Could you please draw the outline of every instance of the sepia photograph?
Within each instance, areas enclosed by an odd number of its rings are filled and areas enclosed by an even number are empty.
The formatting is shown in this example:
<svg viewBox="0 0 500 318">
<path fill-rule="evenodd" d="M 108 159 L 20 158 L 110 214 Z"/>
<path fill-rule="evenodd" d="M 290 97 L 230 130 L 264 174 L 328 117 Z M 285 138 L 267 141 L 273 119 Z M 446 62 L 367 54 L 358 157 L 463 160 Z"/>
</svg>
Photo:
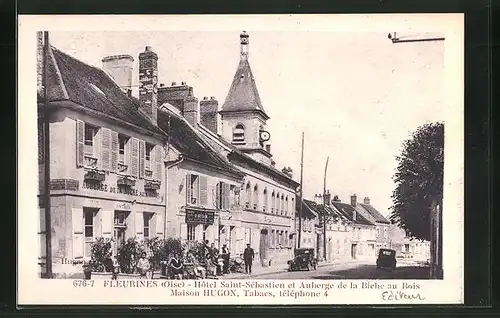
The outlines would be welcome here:
<svg viewBox="0 0 500 318">
<path fill-rule="evenodd" d="M 28 150 L 31 161 L 38 154 L 38 175 L 31 176 L 38 206 L 28 215 L 36 225 L 36 236 L 31 232 L 31 259 L 37 259 L 36 276 L 42 282 L 71 281 L 69 286 L 115 288 L 182 287 L 167 292 L 172 297 L 204 296 L 289 298 L 327 297 L 330 289 L 377 289 L 383 300 L 431 301 L 419 291 L 421 282 L 444 282 L 457 269 L 445 270 L 446 254 L 463 248 L 459 239 L 454 246 L 443 244 L 443 237 L 462 237 L 456 222 L 463 198 L 447 203 L 445 184 L 458 186 L 463 176 L 448 177 L 449 145 L 464 143 L 455 137 L 460 134 L 461 117 L 463 104 L 451 111 L 447 71 L 450 67 L 445 48 L 449 33 L 439 28 L 422 31 L 409 28 L 346 29 L 264 29 L 240 22 L 231 29 L 192 28 L 155 30 L 75 29 L 50 29 L 39 23 L 29 35 L 36 55 L 36 107 L 29 107 L 36 114 L 38 146 Z M 443 216 L 454 214 L 449 226 Z M 170 17 L 157 18 L 168 23 Z M 455 168 L 458 159 L 450 159 Z"/>
</svg>

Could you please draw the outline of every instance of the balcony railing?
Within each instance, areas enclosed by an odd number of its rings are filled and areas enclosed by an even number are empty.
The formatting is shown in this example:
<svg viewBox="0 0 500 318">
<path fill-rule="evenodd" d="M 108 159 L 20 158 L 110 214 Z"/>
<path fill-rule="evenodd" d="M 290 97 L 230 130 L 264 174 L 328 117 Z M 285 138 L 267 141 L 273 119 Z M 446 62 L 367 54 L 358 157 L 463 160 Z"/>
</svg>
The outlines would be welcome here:
<svg viewBox="0 0 500 318">
<path fill-rule="evenodd" d="M 128 169 L 128 166 L 122 163 L 118 163 L 118 172 L 121 173 L 126 173 Z"/>
<path fill-rule="evenodd" d="M 153 174 L 153 171 L 148 169 L 145 169 L 145 177 L 152 178 Z"/>
<path fill-rule="evenodd" d="M 86 167 L 93 168 L 97 168 L 97 165 L 98 159 L 93 157 L 89 155 L 85 155 L 84 158 L 84 166 Z"/>
</svg>

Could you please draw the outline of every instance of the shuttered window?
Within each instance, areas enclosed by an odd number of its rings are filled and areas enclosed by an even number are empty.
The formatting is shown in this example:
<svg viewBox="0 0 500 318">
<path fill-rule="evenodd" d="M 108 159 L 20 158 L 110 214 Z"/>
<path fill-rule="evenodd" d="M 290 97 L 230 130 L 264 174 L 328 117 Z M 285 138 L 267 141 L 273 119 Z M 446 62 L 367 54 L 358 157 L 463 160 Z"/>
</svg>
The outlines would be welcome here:
<svg viewBox="0 0 500 318">
<path fill-rule="evenodd" d="M 139 177 L 139 140 L 136 138 L 132 137 L 129 141 L 130 157 L 129 155 L 130 160 L 129 167 L 129 174 L 135 177 Z"/>
<path fill-rule="evenodd" d="M 111 169 L 111 130 L 106 128 L 102 128 L 101 133 L 101 165 L 103 170 L 110 171 Z"/>
<path fill-rule="evenodd" d="M 139 178 L 143 178 L 146 177 L 145 174 L 146 166 L 145 168 L 146 162 L 146 145 L 145 141 L 141 140 L 139 140 Z"/>
<path fill-rule="evenodd" d="M 86 156 L 95 157 L 96 155 L 96 138 L 98 130 L 98 128 L 89 124 L 85 124 L 84 146 L 84 153 Z"/>
<path fill-rule="evenodd" d="M 265 212 L 267 211 L 268 198 L 267 189 L 264 189 L 263 192 L 263 196 L 262 211 Z"/>
<path fill-rule="evenodd" d="M 273 190 L 271 197 L 271 213 L 274 213 L 275 207 L 275 194 Z"/>
<path fill-rule="evenodd" d="M 144 214 L 143 212 L 143 232 L 144 238 L 151 238 L 152 234 L 154 230 L 152 231 L 152 222 L 154 214 L 145 212 Z"/>
<path fill-rule="evenodd" d="M 145 169 L 152 171 L 152 162 L 151 164 L 152 159 L 152 155 L 154 146 L 152 144 L 146 143 L 145 146 Z"/>
<path fill-rule="evenodd" d="M 163 161 L 162 148 L 160 145 L 156 145 L 153 149 L 154 149 L 154 167 L 151 168 L 154 172 L 153 178 L 160 181 L 162 178 L 162 169 Z"/>
<path fill-rule="evenodd" d="M 197 175 L 187 174 L 186 177 L 186 199 L 187 204 L 196 205 L 200 204 L 199 203 L 199 176 Z"/>
<path fill-rule="evenodd" d="M 208 178 L 205 176 L 200 176 L 199 179 L 199 200 L 200 198 L 199 204 L 206 207 L 208 204 Z"/>
</svg>

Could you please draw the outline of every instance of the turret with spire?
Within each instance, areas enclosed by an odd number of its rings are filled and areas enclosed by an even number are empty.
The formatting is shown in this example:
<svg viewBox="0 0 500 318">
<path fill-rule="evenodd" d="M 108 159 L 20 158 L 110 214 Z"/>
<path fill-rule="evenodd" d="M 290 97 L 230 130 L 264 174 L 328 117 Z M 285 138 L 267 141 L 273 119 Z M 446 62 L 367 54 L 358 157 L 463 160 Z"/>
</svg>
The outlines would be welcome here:
<svg viewBox="0 0 500 318">
<path fill-rule="evenodd" d="M 257 160 L 270 165 L 271 161 L 270 145 L 269 141 L 270 135 L 266 130 L 266 123 L 269 118 L 265 111 L 260 98 L 252 71 L 249 62 L 249 34 L 244 30 L 240 35 L 240 60 L 230 88 L 227 96 L 220 112 L 222 121 L 222 134 L 224 138 Z"/>
</svg>

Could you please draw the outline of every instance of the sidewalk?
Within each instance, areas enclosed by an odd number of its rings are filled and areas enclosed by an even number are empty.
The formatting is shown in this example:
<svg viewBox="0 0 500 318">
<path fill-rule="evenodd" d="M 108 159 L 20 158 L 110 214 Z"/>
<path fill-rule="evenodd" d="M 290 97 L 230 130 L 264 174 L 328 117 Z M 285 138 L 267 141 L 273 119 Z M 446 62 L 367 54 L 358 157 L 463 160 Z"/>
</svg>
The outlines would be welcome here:
<svg viewBox="0 0 500 318">
<path fill-rule="evenodd" d="M 252 274 L 238 273 L 225 274 L 218 279 L 231 279 L 248 278 L 261 277 L 267 275 L 275 274 L 285 272 L 289 269 L 287 264 L 281 264 L 268 267 L 263 267 L 259 264 L 255 264 L 257 265 L 252 267 Z M 317 267 L 319 268 L 329 266 L 354 263 L 365 264 L 370 262 L 363 260 L 335 260 L 332 262 L 322 262 L 318 263 Z"/>
</svg>

